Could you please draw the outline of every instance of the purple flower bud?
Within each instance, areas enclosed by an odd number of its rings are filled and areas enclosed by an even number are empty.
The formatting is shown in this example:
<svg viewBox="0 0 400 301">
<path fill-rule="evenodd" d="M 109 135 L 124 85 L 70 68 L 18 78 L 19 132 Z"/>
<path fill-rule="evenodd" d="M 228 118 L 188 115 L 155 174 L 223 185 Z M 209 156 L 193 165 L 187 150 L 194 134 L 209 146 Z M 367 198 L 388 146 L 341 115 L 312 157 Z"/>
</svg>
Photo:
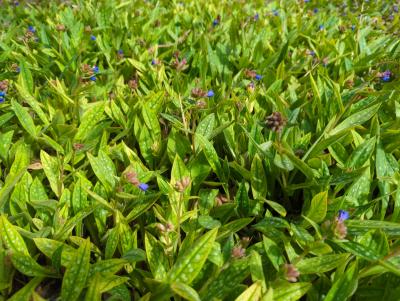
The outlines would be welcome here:
<svg viewBox="0 0 400 301">
<path fill-rule="evenodd" d="M 339 222 L 342 222 L 348 219 L 349 217 L 349 212 L 344 210 L 340 210 L 339 209 L 337 218 Z"/>
<path fill-rule="evenodd" d="M 20 73 L 20 69 L 21 71 L 20 67 L 17 67 L 16 70 L 17 73 Z"/>
<path fill-rule="evenodd" d="M 314 8 L 313 11 L 315 14 L 318 13 L 319 9 L 318 8 Z"/>
<path fill-rule="evenodd" d="M 137 186 L 143 191 L 147 191 L 147 190 L 149 187 L 149 185 L 145 183 L 141 183 Z"/>
<path fill-rule="evenodd" d="M 96 37 L 93 35 L 91 35 L 90 38 L 93 42 L 94 41 L 96 40 Z"/>
<path fill-rule="evenodd" d="M 304 3 L 309 3 L 311 1 L 309 0 L 304 0 Z"/>
<path fill-rule="evenodd" d="M 207 93 L 207 97 L 209 97 L 209 98 L 214 96 L 214 91 L 213 90 L 209 90 Z"/>
<path fill-rule="evenodd" d="M 119 55 L 123 55 L 124 53 L 122 49 L 119 49 L 118 52 Z"/>
<path fill-rule="evenodd" d="M 158 62 L 154 59 L 152 59 L 151 63 L 152 65 L 156 65 L 157 63 Z"/>
<path fill-rule="evenodd" d="M 398 5 L 394 5 L 393 7 L 393 11 L 397 13 L 398 11 L 399 13 L 399 9 Z"/>
<path fill-rule="evenodd" d="M 95 77 L 94 75 L 90 77 L 91 82 L 92 81 L 96 81 L 97 80 L 96 75 Z"/>
<path fill-rule="evenodd" d="M 264 77 L 262 75 L 256 74 L 255 78 L 256 80 L 260 80 Z"/>
</svg>

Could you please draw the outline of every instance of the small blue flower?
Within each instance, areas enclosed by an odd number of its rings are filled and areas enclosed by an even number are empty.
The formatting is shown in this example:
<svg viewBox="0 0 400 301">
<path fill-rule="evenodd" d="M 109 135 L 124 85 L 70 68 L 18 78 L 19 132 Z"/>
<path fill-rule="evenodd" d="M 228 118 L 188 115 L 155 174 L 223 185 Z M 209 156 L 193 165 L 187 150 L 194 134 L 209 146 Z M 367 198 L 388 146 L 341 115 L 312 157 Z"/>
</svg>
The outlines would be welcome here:
<svg viewBox="0 0 400 301">
<path fill-rule="evenodd" d="M 152 65 L 156 65 L 157 63 L 158 62 L 154 59 L 152 59 L 151 64 Z"/>
<path fill-rule="evenodd" d="M 304 3 L 309 3 L 311 1 L 309 0 L 304 0 Z"/>
<path fill-rule="evenodd" d="M 273 8 L 273 12 L 272 10 L 274 16 L 279 16 L 279 14 L 278 10 L 274 9 Z"/>
<path fill-rule="evenodd" d="M 214 96 L 215 95 L 213 90 L 209 90 L 207 93 L 207 97 L 209 97 L 209 98 Z"/>
<path fill-rule="evenodd" d="M 17 67 L 16 70 L 17 73 L 20 73 L 20 69 L 21 71 L 20 67 Z"/>
<path fill-rule="evenodd" d="M 390 81 L 391 77 L 392 74 L 390 70 L 385 70 L 387 71 L 383 72 L 381 77 L 382 81 L 386 82 Z"/>
<path fill-rule="evenodd" d="M 398 11 L 399 13 L 399 9 L 398 5 L 394 5 L 393 7 L 393 11 L 397 13 Z"/>
<path fill-rule="evenodd" d="M 337 217 L 338 221 L 342 222 L 348 219 L 349 217 L 350 216 L 348 211 L 343 210 L 339 210 L 338 212 L 338 216 Z"/>
<path fill-rule="evenodd" d="M 315 14 L 318 13 L 319 9 L 318 8 L 314 8 L 313 11 Z"/>
<path fill-rule="evenodd" d="M 94 65 L 92 69 L 94 73 L 98 73 L 99 71 L 99 67 L 95 65 Z"/>
<path fill-rule="evenodd" d="M 6 100 L 5 99 L 4 97 L 0 97 L 0 103 L 2 103 Z"/>
<path fill-rule="evenodd" d="M 259 19 L 259 15 L 257 12 L 253 17 L 254 22 L 255 21 L 258 21 Z"/>
<path fill-rule="evenodd" d="M 260 80 L 264 77 L 262 75 L 256 74 L 255 78 L 256 80 Z"/>
<path fill-rule="evenodd" d="M 219 20 L 218 19 L 214 19 L 212 24 L 214 27 L 218 25 L 219 25 Z"/>
<path fill-rule="evenodd" d="M 14 4 L 14 6 L 19 6 L 20 5 L 19 1 L 15 1 Z"/>
<path fill-rule="evenodd" d="M 353 25 L 351 25 L 351 29 L 353 32 L 356 28 L 356 27 L 353 23 Z"/>
<path fill-rule="evenodd" d="M 28 31 L 32 32 L 33 33 L 37 32 L 36 31 L 36 29 L 32 26 L 28 26 Z"/>
<path fill-rule="evenodd" d="M 139 188 L 143 191 L 147 191 L 147 190 L 149 187 L 149 185 L 145 183 L 141 183 L 138 185 L 138 189 Z"/>
<path fill-rule="evenodd" d="M 325 26 L 324 28 L 324 25 L 319 25 L 319 29 L 320 31 L 324 30 Z"/>
<path fill-rule="evenodd" d="M 90 77 L 91 82 L 92 81 L 96 81 L 97 80 L 96 75 L 95 77 L 94 75 Z"/>
<path fill-rule="evenodd" d="M 90 38 L 93 42 L 94 41 L 96 40 L 96 37 L 93 35 L 91 35 Z"/>
<path fill-rule="evenodd" d="M 4 91 L 0 91 L 0 97 L 2 97 L 6 96 L 6 93 Z"/>
<path fill-rule="evenodd" d="M 124 53 L 122 49 L 119 49 L 118 52 L 119 55 L 123 55 Z"/>
</svg>

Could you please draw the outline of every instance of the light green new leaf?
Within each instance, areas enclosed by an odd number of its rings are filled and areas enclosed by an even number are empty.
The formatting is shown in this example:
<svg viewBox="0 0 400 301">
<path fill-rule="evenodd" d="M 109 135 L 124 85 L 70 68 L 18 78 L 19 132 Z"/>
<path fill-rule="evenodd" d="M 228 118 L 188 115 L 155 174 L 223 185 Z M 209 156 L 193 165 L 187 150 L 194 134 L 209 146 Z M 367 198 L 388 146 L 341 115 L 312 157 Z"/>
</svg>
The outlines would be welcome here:
<svg viewBox="0 0 400 301">
<path fill-rule="evenodd" d="M 257 281 L 254 283 L 249 287 L 240 295 L 234 300 L 236 301 L 259 301 L 262 293 L 262 288 L 261 281 Z"/>
<path fill-rule="evenodd" d="M 265 171 L 263 167 L 262 161 L 258 154 L 256 154 L 252 162 L 251 167 L 251 185 L 253 197 L 254 199 L 265 198 L 267 193 L 267 182 L 266 175 Z"/>
<path fill-rule="evenodd" d="M 179 282 L 175 282 L 171 284 L 171 288 L 174 293 L 188 301 L 201 301 L 201 300 L 198 294 L 194 289 L 187 285 L 183 283 Z"/>
<path fill-rule="evenodd" d="M 154 279 L 159 280 L 164 280 L 167 274 L 169 268 L 168 261 L 164 252 L 162 245 L 158 242 L 156 238 L 150 234 L 151 233 L 146 232 L 145 237 L 145 249 L 150 270 L 153 275 Z"/>
<path fill-rule="evenodd" d="M 22 288 L 7 300 L 10 301 L 28 301 L 33 299 L 31 297 L 36 287 L 40 284 L 43 279 L 43 277 L 36 277 L 31 280 Z"/>
<path fill-rule="evenodd" d="M 50 270 L 45 268 L 40 265 L 28 254 L 28 255 L 21 252 L 10 251 L 11 261 L 14 267 L 20 272 L 25 275 L 33 277 L 38 276 L 48 277 L 55 276 L 55 273 Z"/>
</svg>

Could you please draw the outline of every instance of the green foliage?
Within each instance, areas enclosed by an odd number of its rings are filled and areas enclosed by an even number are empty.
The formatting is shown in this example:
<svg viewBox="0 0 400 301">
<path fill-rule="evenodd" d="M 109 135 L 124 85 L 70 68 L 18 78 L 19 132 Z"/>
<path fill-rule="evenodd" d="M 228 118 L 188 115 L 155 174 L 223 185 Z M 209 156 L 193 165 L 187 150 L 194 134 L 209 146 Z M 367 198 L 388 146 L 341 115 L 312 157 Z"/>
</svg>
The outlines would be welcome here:
<svg viewBox="0 0 400 301">
<path fill-rule="evenodd" d="M 400 50 L 398 36 L 400 17 L 395 1 L 313 1 L 292 0 L 282 1 L 121 1 L 22 1 L 0 3 L 0 166 L 0 300 L 183 300 L 198 301 L 235 300 L 239 301 L 400 300 L 400 135 L 399 68 Z"/>
</svg>

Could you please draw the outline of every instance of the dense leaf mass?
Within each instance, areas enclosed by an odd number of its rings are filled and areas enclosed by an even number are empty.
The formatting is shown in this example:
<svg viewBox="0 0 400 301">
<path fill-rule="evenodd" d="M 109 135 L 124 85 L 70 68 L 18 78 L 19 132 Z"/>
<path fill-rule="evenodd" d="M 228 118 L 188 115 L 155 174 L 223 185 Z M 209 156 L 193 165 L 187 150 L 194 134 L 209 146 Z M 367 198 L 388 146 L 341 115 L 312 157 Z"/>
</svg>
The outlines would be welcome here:
<svg viewBox="0 0 400 301">
<path fill-rule="evenodd" d="M 398 1 L 382 0 L 360 1 L 317 0 L 254 1 L 84 0 L 24 1 L 0 0 L 0 300 L 43 300 L 131 300 L 248 301 L 335 300 L 400 300 L 400 122 L 399 65 L 400 53 Z"/>
</svg>

